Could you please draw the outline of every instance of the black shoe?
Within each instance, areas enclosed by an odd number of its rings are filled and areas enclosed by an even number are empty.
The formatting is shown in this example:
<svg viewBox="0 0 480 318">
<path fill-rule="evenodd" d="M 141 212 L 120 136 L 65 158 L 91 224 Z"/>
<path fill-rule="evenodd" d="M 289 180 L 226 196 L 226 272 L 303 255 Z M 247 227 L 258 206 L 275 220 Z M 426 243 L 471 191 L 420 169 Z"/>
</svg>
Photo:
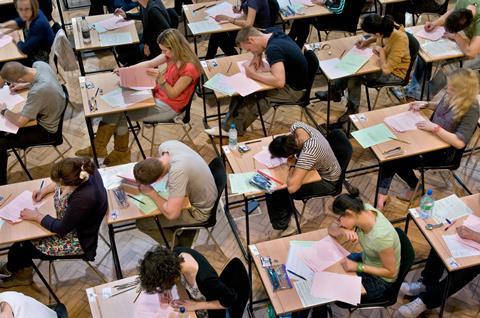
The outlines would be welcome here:
<svg viewBox="0 0 480 318">
<path fill-rule="evenodd" d="M 321 101 L 327 101 L 328 99 L 328 92 L 326 91 L 318 91 L 316 92 L 315 93 L 315 97 L 319 99 Z M 342 96 L 340 92 L 331 92 L 330 97 L 332 98 L 329 98 L 335 102 L 340 102 Z"/>
<path fill-rule="evenodd" d="M 349 117 L 351 114 L 355 114 L 359 112 L 358 111 L 359 107 L 357 105 L 356 107 L 352 105 L 347 105 L 347 110 L 338 118 L 337 123 L 345 123 L 349 121 Z"/>
</svg>

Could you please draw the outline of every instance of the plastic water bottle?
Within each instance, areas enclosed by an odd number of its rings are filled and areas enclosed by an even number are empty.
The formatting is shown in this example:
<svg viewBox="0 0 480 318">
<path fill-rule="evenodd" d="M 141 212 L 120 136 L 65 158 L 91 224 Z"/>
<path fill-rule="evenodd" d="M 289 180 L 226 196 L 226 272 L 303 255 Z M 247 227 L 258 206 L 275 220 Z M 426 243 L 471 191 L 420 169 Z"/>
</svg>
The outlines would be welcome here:
<svg viewBox="0 0 480 318">
<path fill-rule="evenodd" d="M 236 150 L 237 148 L 237 142 L 238 136 L 237 131 L 235 125 L 235 123 L 232 123 L 229 130 L 229 149 L 232 150 Z"/>
<path fill-rule="evenodd" d="M 268 306 L 268 318 L 275 318 L 276 316 L 275 312 L 272 305 L 270 303 Z"/>
<path fill-rule="evenodd" d="M 184 307 L 180 307 L 179 310 L 177 317 L 180 318 L 188 318 L 189 316 L 189 315 L 186 311 Z"/>
<path fill-rule="evenodd" d="M 83 15 L 81 22 L 81 30 L 82 34 L 83 42 L 87 44 L 91 43 L 90 28 L 90 27 L 84 16 Z"/>
<path fill-rule="evenodd" d="M 420 217 L 423 219 L 427 219 L 431 217 L 432 215 L 434 204 L 434 200 L 432 196 L 432 190 L 428 189 L 426 194 L 421 198 L 420 203 Z"/>
</svg>

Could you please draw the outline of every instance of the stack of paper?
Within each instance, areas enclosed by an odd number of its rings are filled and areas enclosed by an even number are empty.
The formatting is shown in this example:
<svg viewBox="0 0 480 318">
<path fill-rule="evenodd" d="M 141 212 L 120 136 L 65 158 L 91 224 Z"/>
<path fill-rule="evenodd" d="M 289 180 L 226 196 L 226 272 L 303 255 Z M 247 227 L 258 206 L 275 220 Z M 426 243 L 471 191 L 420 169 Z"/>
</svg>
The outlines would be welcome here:
<svg viewBox="0 0 480 318">
<path fill-rule="evenodd" d="M 1 48 L 12 42 L 13 39 L 12 38 L 10 35 L 2 34 L 0 31 L 0 48 Z"/>
<path fill-rule="evenodd" d="M 425 119 L 420 113 L 412 111 L 407 111 L 394 115 L 385 117 L 384 122 L 391 128 L 399 132 L 403 132 L 411 130 L 416 130 L 417 128 L 416 124 L 420 122 L 425 121 Z"/>
<path fill-rule="evenodd" d="M 123 17 L 119 16 L 114 16 L 107 19 L 97 22 L 96 25 L 99 25 L 107 30 L 112 30 L 134 24 L 134 20 L 125 20 Z"/>
<path fill-rule="evenodd" d="M 464 216 L 472 214 L 473 212 L 462 200 L 455 195 L 451 195 L 439 200 L 435 200 L 432 216 L 437 223 L 445 223 L 445 220 L 453 221 Z"/>
<path fill-rule="evenodd" d="M 152 98 L 152 90 L 145 90 L 139 91 L 121 88 L 117 88 L 101 96 L 101 99 L 114 108 L 119 107 L 126 107 L 138 103 L 147 99 Z"/>
<path fill-rule="evenodd" d="M 224 15 L 233 18 L 237 19 L 243 16 L 243 14 L 235 13 L 233 11 L 233 6 L 231 3 L 225 2 L 221 2 L 221 3 L 214 5 L 214 6 L 207 9 L 205 11 L 209 16 L 214 17 L 218 15 Z"/>
<path fill-rule="evenodd" d="M 310 307 L 327 303 L 332 302 L 332 299 L 326 298 L 316 297 L 311 294 L 312 285 L 313 281 L 313 278 L 309 280 L 298 280 L 293 283 L 297 293 L 304 307 Z"/>
<path fill-rule="evenodd" d="M 351 133 L 354 138 L 358 141 L 363 148 L 366 148 L 392 140 L 395 136 L 382 122 L 381 124 L 376 125 L 363 129 L 356 131 Z"/>
<path fill-rule="evenodd" d="M 235 92 L 235 90 L 228 84 L 228 80 L 226 76 L 220 73 L 217 73 L 210 79 L 206 82 L 205 81 L 204 86 L 211 89 L 219 92 L 225 95 L 232 96 Z"/>
<path fill-rule="evenodd" d="M 21 221 L 20 214 L 23 209 L 29 209 L 33 210 L 43 205 L 44 202 L 35 203 L 32 199 L 32 191 L 24 191 L 2 208 L 0 210 L 0 218 L 15 223 Z"/>
<path fill-rule="evenodd" d="M 117 187 L 121 185 L 122 177 L 127 176 L 134 178 L 133 173 L 133 168 L 136 163 L 128 163 L 130 164 L 120 165 L 106 169 L 99 169 L 105 188 L 109 189 L 109 190 Z"/>
<path fill-rule="evenodd" d="M 463 53 L 455 42 L 448 39 L 443 39 L 436 41 L 432 42 L 428 42 L 421 45 L 421 48 L 428 54 L 434 57 L 451 56 L 463 55 Z"/>
<path fill-rule="evenodd" d="M 270 169 L 274 168 L 287 163 L 287 158 L 272 158 L 272 156 L 268 149 L 264 149 L 253 156 L 253 158 L 263 165 Z"/>
<path fill-rule="evenodd" d="M 331 58 L 333 59 L 322 60 L 318 63 L 323 73 L 330 79 L 336 79 L 346 77 L 350 75 L 352 75 L 348 72 L 343 70 L 336 67 L 339 64 L 340 60 L 339 58 Z"/>
<path fill-rule="evenodd" d="M 334 264 L 351 254 L 347 251 L 340 245 L 330 236 L 328 236 L 323 239 L 315 243 L 314 246 L 308 249 L 305 249 L 298 254 L 298 256 L 311 270 L 315 272 L 319 272 L 323 271 Z"/>
<path fill-rule="evenodd" d="M 142 292 L 139 297 L 135 305 L 134 315 L 133 318 L 156 318 L 163 317 L 165 318 L 174 317 L 177 315 L 174 310 L 170 305 L 164 306 L 160 303 L 160 294 L 149 294 Z M 178 293 L 175 285 L 171 291 L 173 299 L 179 299 Z"/>
<path fill-rule="evenodd" d="M 452 235 L 444 235 L 443 238 L 453 258 L 458 258 L 476 256 L 480 255 L 480 246 L 476 247 L 472 247 L 470 243 L 476 243 L 470 240 L 468 244 L 464 242 L 468 240 L 464 240 L 456 234 Z"/>
<path fill-rule="evenodd" d="M 130 88 L 136 90 L 142 90 L 153 89 L 155 86 L 155 78 L 147 74 L 148 68 L 138 67 L 129 67 L 125 68 L 119 68 L 120 86 L 123 87 Z"/>
<path fill-rule="evenodd" d="M 302 252 L 309 249 L 315 245 L 315 241 L 301 241 L 291 240 L 290 245 L 288 253 L 287 261 L 285 265 L 287 269 L 309 280 L 313 278 L 314 273 L 312 269 L 305 264 L 300 256 Z"/>
<path fill-rule="evenodd" d="M 350 304 L 355 305 L 359 304 L 361 300 L 361 287 L 362 289 L 361 277 L 354 275 L 349 275 L 326 272 L 319 272 L 314 275 L 311 291 L 312 296 L 320 298 L 325 298 L 333 300 L 340 301 Z"/>
<path fill-rule="evenodd" d="M 142 193 L 132 196 L 138 200 L 131 199 L 130 197 L 129 202 L 130 202 L 137 206 L 144 214 L 149 214 L 153 212 L 158 209 L 157 205 L 156 204 L 151 198 L 146 195 Z"/>
<path fill-rule="evenodd" d="M 432 41 L 436 41 L 443 37 L 443 36 L 445 33 L 445 28 L 443 27 L 436 27 L 434 31 L 430 32 L 425 31 L 424 27 L 423 29 L 416 33 L 416 36 Z"/>
<path fill-rule="evenodd" d="M 365 64 L 366 64 L 373 54 L 373 52 L 371 48 L 360 49 L 354 46 L 342 57 L 340 62 L 334 67 L 349 74 L 350 75 L 354 74 Z"/>
<path fill-rule="evenodd" d="M 120 32 L 118 33 L 101 33 L 99 36 L 100 42 L 102 46 L 106 47 L 129 44 L 132 42 L 132 38 L 130 33 L 128 32 Z"/>
<path fill-rule="evenodd" d="M 189 23 L 188 26 L 190 29 L 193 35 L 201 34 L 206 33 L 212 33 L 221 29 L 220 23 L 216 23 L 213 19 L 213 21 L 209 19 L 210 20 L 206 20 L 195 22 Z"/>
<path fill-rule="evenodd" d="M 243 97 L 244 97 L 253 93 L 260 90 L 263 87 L 259 83 L 252 79 L 247 77 L 244 73 L 240 72 L 228 77 L 226 77 L 227 83 L 236 92 Z"/>
</svg>

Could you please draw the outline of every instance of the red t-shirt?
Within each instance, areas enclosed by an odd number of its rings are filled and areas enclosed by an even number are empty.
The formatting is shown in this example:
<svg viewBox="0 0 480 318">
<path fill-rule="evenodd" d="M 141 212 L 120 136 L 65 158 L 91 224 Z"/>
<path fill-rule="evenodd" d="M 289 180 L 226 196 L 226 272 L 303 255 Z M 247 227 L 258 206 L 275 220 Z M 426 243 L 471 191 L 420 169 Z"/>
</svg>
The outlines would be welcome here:
<svg viewBox="0 0 480 318">
<path fill-rule="evenodd" d="M 193 81 L 190 84 L 180 95 L 173 99 L 169 98 L 166 93 L 166 92 L 161 89 L 160 85 L 156 85 L 154 89 L 154 97 L 159 100 L 169 105 L 172 109 L 178 113 L 180 113 L 187 104 L 190 98 L 194 91 L 195 85 L 200 75 L 199 72 L 193 63 L 188 63 L 184 66 L 182 68 L 178 69 L 175 63 L 168 63 L 168 65 L 165 74 L 165 80 L 169 85 L 173 86 L 181 76 L 187 76 L 191 77 Z"/>
</svg>

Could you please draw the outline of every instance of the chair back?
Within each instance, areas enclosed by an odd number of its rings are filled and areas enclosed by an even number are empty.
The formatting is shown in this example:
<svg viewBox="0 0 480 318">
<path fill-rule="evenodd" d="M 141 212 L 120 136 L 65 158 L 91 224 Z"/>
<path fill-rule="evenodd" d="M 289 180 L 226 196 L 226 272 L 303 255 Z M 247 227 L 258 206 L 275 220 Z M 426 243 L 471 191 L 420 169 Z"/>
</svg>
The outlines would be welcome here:
<svg viewBox="0 0 480 318">
<path fill-rule="evenodd" d="M 207 227 L 213 227 L 216 223 L 216 218 L 219 202 L 223 192 L 227 184 L 226 170 L 220 157 L 215 157 L 209 164 L 209 168 L 214 178 L 217 189 L 217 197 L 214 205 L 211 211 L 209 219 L 207 221 Z"/>
<path fill-rule="evenodd" d="M 440 165 L 424 166 L 423 169 L 426 170 L 439 170 L 446 169 L 451 170 L 453 171 L 458 169 L 461 163 L 466 147 L 465 148 L 459 149 L 454 149 L 454 153 L 452 158 L 450 162 L 448 164 Z"/>
<path fill-rule="evenodd" d="M 401 84 L 402 86 L 406 86 L 409 83 L 410 79 L 410 75 L 413 69 L 420 47 L 419 41 L 415 38 L 416 37 L 408 32 L 406 32 L 409 42 L 410 63 L 408 68 L 407 71 L 406 75 Z"/>
<path fill-rule="evenodd" d="M 69 94 L 67 89 L 65 85 L 62 85 L 62 89 L 65 95 L 65 102 L 63 110 L 61 114 L 59 123 L 57 131 L 55 134 L 55 146 L 61 145 L 63 142 L 63 129 L 64 117 L 69 101 Z"/>
<path fill-rule="evenodd" d="M 350 161 L 352 156 L 353 150 L 352 146 L 349 140 L 345 134 L 341 129 L 333 129 L 327 137 L 327 141 L 328 141 L 337 160 L 340 166 L 341 170 L 341 174 L 339 179 L 336 184 L 335 195 L 341 193 L 346 172 Z"/>
<path fill-rule="evenodd" d="M 64 30 L 60 28 L 55 34 L 55 37 L 50 51 L 49 58 L 49 64 L 52 69 L 58 74 L 58 63 L 64 71 L 74 71 L 79 68 L 77 62 L 75 54 L 68 38 Z"/>
<path fill-rule="evenodd" d="M 233 306 L 228 309 L 230 318 L 242 318 L 250 295 L 250 282 L 249 277 L 244 265 L 240 259 L 235 257 L 236 258 L 231 259 L 225 267 L 220 275 L 220 280 L 227 286 L 235 290 L 237 295 L 237 300 Z"/>
<path fill-rule="evenodd" d="M 310 103 L 310 96 L 315 77 L 319 67 L 319 62 L 317 57 L 313 50 L 305 50 L 304 55 L 307 62 L 307 83 L 306 90 L 300 101 L 299 105 L 302 107 L 307 107 Z"/>
<path fill-rule="evenodd" d="M 194 90 L 191 95 L 189 100 L 183 111 L 184 115 L 183 119 L 182 120 L 184 124 L 188 124 L 190 122 L 191 116 L 190 117 L 191 108 L 193 100 L 195 94 L 195 90 Z M 196 84 L 195 86 L 198 85 L 198 80 Z"/>
</svg>

